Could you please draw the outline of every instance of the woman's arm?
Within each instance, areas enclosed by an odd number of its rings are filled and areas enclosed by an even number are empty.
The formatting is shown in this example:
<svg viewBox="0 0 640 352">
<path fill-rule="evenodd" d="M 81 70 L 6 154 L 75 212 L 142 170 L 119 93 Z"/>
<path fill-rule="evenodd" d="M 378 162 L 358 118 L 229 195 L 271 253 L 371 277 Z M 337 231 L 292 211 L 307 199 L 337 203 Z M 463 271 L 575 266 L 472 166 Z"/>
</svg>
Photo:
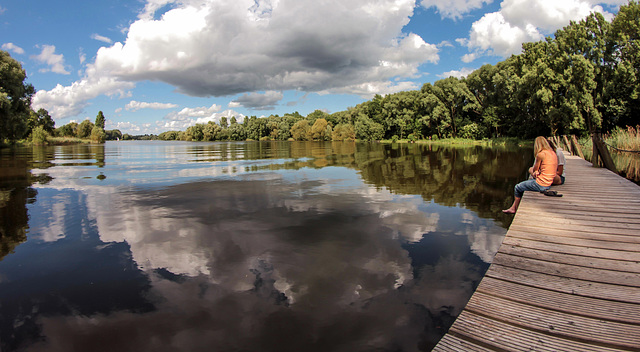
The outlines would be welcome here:
<svg viewBox="0 0 640 352">
<path fill-rule="evenodd" d="M 543 154 L 541 151 L 536 157 L 535 163 L 531 169 L 531 175 L 534 177 L 532 178 L 537 178 L 538 172 L 541 164 L 542 162 Z"/>
</svg>

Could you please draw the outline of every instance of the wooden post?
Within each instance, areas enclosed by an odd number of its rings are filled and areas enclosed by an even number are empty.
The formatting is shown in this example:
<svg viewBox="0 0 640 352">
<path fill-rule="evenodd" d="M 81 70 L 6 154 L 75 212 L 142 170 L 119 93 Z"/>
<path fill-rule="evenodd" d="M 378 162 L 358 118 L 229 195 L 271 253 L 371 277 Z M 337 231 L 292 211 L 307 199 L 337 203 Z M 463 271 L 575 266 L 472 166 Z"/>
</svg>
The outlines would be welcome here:
<svg viewBox="0 0 640 352">
<path fill-rule="evenodd" d="M 577 152 L 577 155 L 584 159 L 584 155 L 582 151 L 575 135 L 572 135 L 571 140 L 572 145 L 574 153 L 575 152 Z"/>
<path fill-rule="evenodd" d="M 592 139 L 594 147 L 594 157 L 595 155 L 596 149 L 605 167 L 615 173 L 617 173 L 617 170 L 609 152 L 606 146 L 602 140 L 600 133 L 595 133 L 592 135 Z"/>
<path fill-rule="evenodd" d="M 595 134 L 592 134 L 592 158 L 591 162 L 594 167 L 600 167 L 599 154 L 597 146 L 595 140 Z"/>
<path fill-rule="evenodd" d="M 574 152 L 572 147 L 566 135 L 561 136 L 563 137 L 564 144 L 566 145 L 567 149 L 571 154 L 571 155 L 575 155 L 575 152 Z"/>
</svg>

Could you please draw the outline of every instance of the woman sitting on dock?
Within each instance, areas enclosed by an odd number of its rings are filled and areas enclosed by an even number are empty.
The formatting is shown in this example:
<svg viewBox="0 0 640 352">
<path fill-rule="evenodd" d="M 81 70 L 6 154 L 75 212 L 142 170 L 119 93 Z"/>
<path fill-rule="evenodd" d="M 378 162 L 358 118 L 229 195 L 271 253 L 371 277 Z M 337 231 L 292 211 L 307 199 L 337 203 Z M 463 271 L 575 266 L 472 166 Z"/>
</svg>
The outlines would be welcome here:
<svg viewBox="0 0 640 352">
<path fill-rule="evenodd" d="M 525 191 L 535 191 L 542 192 L 549 189 L 553 182 L 556 175 L 558 160 L 557 155 L 550 146 L 545 137 L 539 136 L 534 140 L 534 154 L 536 158 L 535 164 L 530 170 L 533 178 L 519 183 L 514 187 L 515 198 L 513 203 L 510 208 L 503 210 L 503 213 L 512 214 L 516 213 L 522 197 Z"/>
<path fill-rule="evenodd" d="M 557 155 L 558 163 L 556 175 L 553 182 L 553 185 L 560 185 L 564 184 L 565 180 L 565 176 L 564 167 L 566 163 L 566 159 L 563 153 L 561 148 L 558 148 L 552 140 L 548 139 L 547 140 L 550 146 Z"/>
</svg>

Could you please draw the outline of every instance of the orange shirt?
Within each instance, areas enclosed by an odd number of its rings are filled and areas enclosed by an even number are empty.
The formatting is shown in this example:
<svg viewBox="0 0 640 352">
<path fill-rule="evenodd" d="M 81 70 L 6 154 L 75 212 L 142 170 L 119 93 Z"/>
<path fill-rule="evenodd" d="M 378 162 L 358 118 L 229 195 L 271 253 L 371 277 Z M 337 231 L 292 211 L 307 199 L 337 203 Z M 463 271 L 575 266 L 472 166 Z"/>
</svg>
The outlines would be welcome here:
<svg viewBox="0 0 640 352">
<path fill-rule="evenodd" d="M 558 162 L 557 155 L 553 151 L 549 150 L 543 150 L 535 157 L 542 162 L 541 163 L 538 171 L 539 173 L 536 179 L 536 183 L 542 186 L 551 186 L 552 183 L 557 171 Z"/>
</svg>

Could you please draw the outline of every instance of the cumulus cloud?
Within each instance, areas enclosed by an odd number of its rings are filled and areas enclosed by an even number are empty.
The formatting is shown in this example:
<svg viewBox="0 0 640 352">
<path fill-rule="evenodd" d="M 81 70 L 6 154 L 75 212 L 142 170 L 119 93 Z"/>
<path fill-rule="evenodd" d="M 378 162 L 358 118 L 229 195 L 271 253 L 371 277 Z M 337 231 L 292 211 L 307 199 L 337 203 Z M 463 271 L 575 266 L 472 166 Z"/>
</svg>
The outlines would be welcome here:
<svg viewBox="0 0 640 352">
<path fill-rule="evenodd" d="M 177 107 L 178 105 L 170 103 L 148 102 L 142 102 L 131 100 L 125 107 L 126 110 L 131 111 L 136 111 L 142 109 L 153 109 L 157 110 L 164 109 L 168 109 Z"/>
<path fill-rule="evenodd" d="M 463 15 L 473 10 L 478 9 L 485 5 L 493 2 L 493 0 L 451 0 L 447 1 L 431 0 L 423 0 L 419 3 L 425 8 L 435 7 L 442 18 L 461 19 Z"/>
<path fill-rule="evenodd" d="M 465 62 L 470 62 L 483 55 L 493 55 L 505 57 L 520 52 L 522 43 L 541 40 L 546 36 L 567 25 L 572 21 L 577 21 L 584 18 L 592 12 L 601 12 L 607 17 L 612 17 L 599 5 L 595 5 L 601 1 L 569 0 L 562 1 L 544 0 L 504 0 L 501 4 L 500 11 L 486 14 L 473 24 L 468 38 L 458 41 L 472 51 L 461 59 Z M 619 0 L 613 0 L 604 3 L 611 5 L 621 4 Z"/>
<path fill-rule="evenodd" d="M 19 54 L 21 55 L 25 53 L 23 49 L 13 43 L 6 43 L 2 45 L 2 49 L 7 51 L 11 51 L 17 54 Z"/>
<path fill-rule="evenodd" d="M 44 45 L 43 44 L 41 54 L 32 56 L 31 58 L 41 63 L 49 66 L 49 68 L 41 69 L 40 72 L 52 72 L 62 74 L 70 74 L 70 72 L 65 69 L 64 58 L 62 54 L 55 54 L 55 46 L 51 45 Z"/>
<path fill-rule="evenodd" d="M 462 78 L 467 76 L 476 70 L 474 69 L 465 67 L 459 70 L 454 70 L 445 72 L 439 75 L 438 76 L 438 77 L 445 78 L 451 77 Z"/>
<path fill-rule="evenodd" d="M 244 115 L 233 110 L 229 109 L 230 110 L 220 111 L 222 107 L 214 103 L 212 106 L 208 107 L 184 108 L 179 111 L 170 113 L 164 117 L 163 121 L 158 122 L 158 128 L 163 131 L 170 130 L 183 130 L 198 123 L 199 124 L 203 124 L 210 121 L 219 122 L 221 117 L 235 117 L 239 123 L 244 120 Z"/>
<path fill-rule="evenodd" d="M 282 100 L 283 96 L 282 92 L 268 91 L 263 94 L 257 93 L 252 93 L 244 94 L 237 99 L 233 101 L 229 104 L 229 107 L 238 107 L 242 106 L 246 108 L 257 110 L 273 110 L 278 102 Z"/>
<path fill-rule="evenodd" d="M 312 1 L 241 0 L 232 2 L 219 0 L 148 0 L 137 21 L 128 27 L 126 40 L 98 50 L 92 69 L 82 80 L 68 87 L 56 87 L 55 91 L 43 92 L 58 113 L 55 118 L 69 117 L 78 110 L 67 106 L 83 107 L 92 97 L 74 90 L 74 86 L 84 85 L 101 79 L 122 84 L 148 80 L 163 82 L 174 86 L 178 92 L 194 96 L 223 96 L 256 92 L 268 92 L 288 90 L 356 94 L 366 97 L 394 92 L 413 85 L 406 79 L 418 77 L 418 67 L 425 63 L 436 63 L 439 58 L 437 45 L 426 43 L 419 35 L 401 32 L 412 16 L 416 0 L 331 0 L 322 2 Z M 234 103 L 233 107 L 255 104 L 257 96 L 248 93 Z M 266 101 L 265 105 L 252 108 L 270 108 L 275 102 Z M 94 39 L 108 39 L 94 34 Z M 59 96 L 60 91 L 66 91 L 67 95 Z M 264 99 L 276 99 L 265 94 Z"/>
<path fill-rule="evenodd" d="M 92 39 L 104 42 L 110 44 L 113 42 L 110 38 L 97 34 L 92 34 L 91 37 Z"/>
<path fill-rule="evenodd" d="M 88 101 L 100 95 L 127 97 L 131 93 L 128 91 L 134 87 L 134 83 L 120 81 L 113 77 L 103 77 L 91 74 L 85 78 L 75 82 L 69 86 L 63 86 L 59 84 L 49 91 L 41 90 L 37 91 L 32 100 L 32 106 L 34 109 L 45 108 L 55 120 L 78 115 L 83 112 L 84 108 L 90 103 Z"/>
<path fill-rule="evenodd" d="M 148 3 L 143 16 L 130 26 L 126 41 L 98 51 L 96 66 L 125 80 L 159 80 L 175 86 L 183 93 L 196 96 L 221 96 L 248 92 L 296 89 L 307 91 L 318 91 L 349 86 L 371 81 L 383 81 L 393 77 L 408 77 L 416 74 L 418 66 L 426 62 L 438 62 L 438 48 L 414 34 L 402 35 L 402 27 L 407 24 L 413 11 L 414 0 L 390 1 L 335 1 L 319 3 L 315 1 L 289 2 L 241 0 L 236 2 L 213 1 L 186 1 L 166 12 L 156 21 L 150 14 L 170 1 L 156 1 Z"/>
</svg>

